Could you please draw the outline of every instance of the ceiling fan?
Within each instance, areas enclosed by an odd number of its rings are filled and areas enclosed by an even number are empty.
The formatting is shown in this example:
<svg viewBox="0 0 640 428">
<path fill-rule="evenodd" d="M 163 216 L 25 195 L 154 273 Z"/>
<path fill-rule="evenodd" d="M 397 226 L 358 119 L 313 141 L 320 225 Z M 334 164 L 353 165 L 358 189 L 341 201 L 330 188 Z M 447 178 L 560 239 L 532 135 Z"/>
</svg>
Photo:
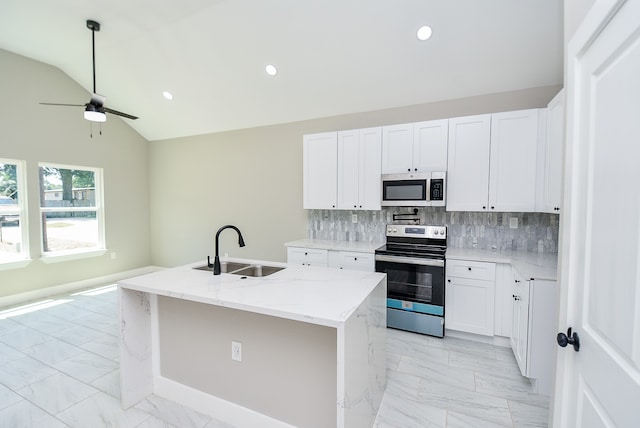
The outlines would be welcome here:
<svg viewBox="0 0 640 428">
<path fill-rule="evenodd" d="M 98 22 L 91 20 L 86 20 L 86 27 L 92 31 L 92 45 L 93 83 L 93 92 L 90 101 L 85 104 L 72 104 L 50 103 L 41 102 L 42 105 L 64 106 L 85 107 L 84 118 L 93 122 L 106 122 L 106 113 L 112 114 L 133 120 L 138 119 L 138 117 L 125 113 L 105 107 L 104 103 L 106 99 L 105 97 L 96 93 L 95 52 L 95 32 L 100 30 L 100 25 Z"/>
</svg>

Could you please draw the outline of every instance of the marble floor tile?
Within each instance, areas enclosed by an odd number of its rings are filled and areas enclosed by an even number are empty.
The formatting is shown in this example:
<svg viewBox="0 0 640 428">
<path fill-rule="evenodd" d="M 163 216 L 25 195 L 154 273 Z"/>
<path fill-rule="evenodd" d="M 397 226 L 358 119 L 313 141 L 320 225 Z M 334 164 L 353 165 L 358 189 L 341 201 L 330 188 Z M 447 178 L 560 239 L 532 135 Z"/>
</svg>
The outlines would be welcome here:
<svg viewBox="0 0 640 428">
<path fill-rule="evenodd" d="M 475 372 L 476 387 L 476 391 L 489 395 L 522 402 L 549 409 L 549 397 L 534 393 L 532 385 L 527 378 L 514 376 L 508 377 L 497 375 L 492 375 L 481 372 Z"/>
<path fill-rule="evenodd" d="M 134 407 L 138 409 L 176 426 L 184 428 L 203 428 L 212 418 L 174 402 L 152 394 Z"/>
<path fill-rule="evenodd" d="M 385 391 L 385 395 L 391 395 L 398 398 L 407 397 L 417 401 L 418 395 L 418 391 L 421 379 L 417 376 L 411 374 L 401 373 L 396 371 L 388 370 L 387 373 L 387 386 Z"/>
<path fill-rule="evenodd" d="M 123 410 L 119 401 L 106 394 L 100 392 L 57 414 L 56 417 L 71 427 L 76 428 L 97 427 L 130 428 L 134 428 L 148 418 L 148 414 L 140 410 L 133 408 Z"/>
<path fill-rule="evenodd" d="M 57 339 L 54 339 L 34 346 L 23 351 L 26 354 L 48 365 L 54 365 L 71 357 L 79 354 L 86 351 L 85 350 L 74 345 L 72 345 Z"/>
<path fill-rule="evenodd" d="M 0 342 L 0 365 L 7 363 L 14 360 L 22 358 L 26 356 L 23 352 L 17 350 L 10 346 Z"/>
<path fill-rule="evenodd" d="M 73 344 L 79 346 L 86 343 L 97 339 L 103 336 L 105 334 L 103 332 L 90 328 L 79 325 L 57 332 L 51 334 L 53 336 L 68 343 Z"/>
<path fill-rule="evenodd" d="M 37 311 L 19 316 L 13 318 L 16 322 L 45 334 L 49 334 L 75 326 L 72 322 L 49 314 L 45 311 Z"/>
<path fill-rule="evenodd" d="M 497 428 L 512 427 L 511 423 L 505 425 L 492 422 L 471 416 L 451 411 L 447 411 L 447 428 Z"/>
<path fill-rule="evenodd" d="M 398 372 L 411 374 L 432 382 L 445 384 L 454 387 L 474 391 L 476 386 L 473 372 L 469 370 L 456 368 L 452 368 L 445 364 L 440 364 L 436 362 L 432 362 L 428 359 L 418 359 L 407 357 L 403 357 L 400 362 L 398 368 Z"/>
<path fill-rule="evenodd" d="M 449 353 L 449 364 L 451 367 L 470 370 L 477 372 L 482 372 L 492 374 L 499 374 L 513 376 L 520 376 L 520 371 L 515 360 L 512 362 L 504 360 L 499 360 L 495 358 L 495 352 L 493 356 L 483 356 L 476 354 L 455 350 L 451 350 Z"/>
<path fill-rule="evenodd" d="M 0 410 L 10 406 L 17 403 L 23 399 L 22 397 L 10 389 L 1 384 L 0 385 Z"/>
<path fill-rule="evenodd" d="M 509 401 L 509 405 L 513 421 L 513 426 L 516 428 L 545 428 L 548 426 L 549 412 L 548 408 L 544 408 L 528 404 L 515 401 Z"/>
<path fill-rule="evenodd" d="M 23 327 L 23 325 L 14 321 L 12 318 L 4 318 L 0 316 L 0 336 L 2 336 L 8 333 L 10 333 L 14 331 Z"/>
<path fill-rule="evenodd" d="M 38 427 L 55 428 L 66 428 L 67 426 L 59 420 L 44 411 L 35 405 L 26 400 L 21 401 L 0 411 L 0 420 L 3 427 L 20 428 L 31 428 Z"/>
<path fill-rule="evenodd" d="M 54 369 L 30 357 L 26 356 L 25 357 L 11 361 L 0 366 L 0 383 L 10 388 L 15 391 L 37 381 L 57 373 Z"/>
<path fill-rule="evenodd" d="M 471 416 L 491 422 L 508 426 L 511 422 L 511 416 L 507 400 L 483 394 L 477 392 L 449 386 L 440 383 L 423 380 L 422 381 L 418 396 L 418 401 L 440 409 L 444 409 Z"/>
<path fill-rule="evenodd" d="M 177 426 L 176 426 L 154 416 L 150 416 L 142 422 L 135 428 L 182 428 Z"/>
<path fill-rule="evenodd" d="M 85 352 L 69 358 L 54 365 L 54 368 L 75 378 L 84 382 L 91 382 L 101 377 L 118 369 L 118 363 L 90 352 Z"/>
<path fill-rule="evenodd" d="M 26 399 L 51 414 L 55 414 L 97 393 L 98 390 L 89 386 L 88 385 L 62 373 L 58 373 L 31 384 L 19 390 L 18 393 Z"/>
<path fill-rule="evenodd" d="M 75 321 L 82 317 L 85 317 L 92 314 L 92 312 L 87 310 L 80 307 L 74 306 L 67 303 L 62 305 L 57 306 L 47 309 L 50 314 L 63 319 L 74 322 Z"/>
<path fill-rule="evenodd" d="M 119 332 L 119 324 L 117 320 L 113 315 L 109 317 L 109 316 L 98 313 L 94 313 L 84 317 L 80 317 L 76 322 L 87 325 L 91 324 L 91 328 L 102 332 L 111 335 L 118 336 Z"/>
<path fill-rule="evenodd" d="M 212 420 L 203 428 L 240 428 L 242 427 L 237 427 L 233 425 L 231 425 L 227 423 L 216 420 Z"/>
<path fill-rule="evenodd" d="M 120 390 L 120 369 L 114 371 L 91 382 L 90 385 L 111 396 L 119 400 L 121 399 Z"/>
<path fill-rule="evenodd" d="M 400 398 L 385 394 L 374 425 L 378 427 L 424 428 L 446 428 L 446 410 L 422 402 L 418 402 L 406 397 Z"/>
<path fill-rule="evenodd" d="M 106 334 L 99 338 L 81 345 L 80 346 L 81 348 L 89 351 L 101 356 L 115 361 L 119 361 L 120 353 L 119 342 L 119 338 L 110 334 Z"/>
<path fill-rule="evenodd" d="M 0 337 L 0 342 L 10 346 L 18 350 L 22 350 L 52 340 L 52 337 L 48 335 L 27 327 L 22 327 L 24 328 L 17 329 Z"/>
</svg>

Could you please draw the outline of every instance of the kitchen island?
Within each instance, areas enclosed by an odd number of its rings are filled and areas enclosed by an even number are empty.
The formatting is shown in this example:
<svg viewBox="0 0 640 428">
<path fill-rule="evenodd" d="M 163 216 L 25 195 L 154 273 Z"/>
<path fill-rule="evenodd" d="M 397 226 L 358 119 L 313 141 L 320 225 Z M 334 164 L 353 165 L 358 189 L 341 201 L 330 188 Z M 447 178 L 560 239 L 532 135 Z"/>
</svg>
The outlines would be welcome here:
<svg viewBox="0 0 640 428">
<path fill-rule="evenodd" d="M 380 273 L 292 266 L 262 278 L 228 274 L 214 276 L 211 272 L 192 269 L 201 263 L 161 271 L 121 281 L 119 285 L 121 328 L 121 395 L 123 408 L 128 408 L 152 393 L 186 405 L 234 426 L 287 427 L 370 427 L 374 421 L 386 384 L 385 360 L 386 316 L 386 276 Z M 265 265 L 279 265 L 271 262 L 256 262 Z"/>
</svg>

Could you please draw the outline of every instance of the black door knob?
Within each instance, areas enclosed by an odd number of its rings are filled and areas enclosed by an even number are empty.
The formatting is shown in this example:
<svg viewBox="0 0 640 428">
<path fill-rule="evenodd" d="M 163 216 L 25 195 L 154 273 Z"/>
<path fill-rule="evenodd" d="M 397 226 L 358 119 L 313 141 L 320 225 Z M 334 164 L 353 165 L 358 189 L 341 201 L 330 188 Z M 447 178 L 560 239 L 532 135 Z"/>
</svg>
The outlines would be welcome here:
<svg viewBox="0 0 640 428">
<path fill-rule="evenodd" d="M 557 342 L 559 346 L 564 348 L 568 345 L 572 345 L 575 351 L 578 352 L 580 348 L 580 343 L 578 334 L 576 332 L 572 332 L 572 328 L 570 326 L 566 334 L 561 332 L 557 334 Z"/>
</svg>

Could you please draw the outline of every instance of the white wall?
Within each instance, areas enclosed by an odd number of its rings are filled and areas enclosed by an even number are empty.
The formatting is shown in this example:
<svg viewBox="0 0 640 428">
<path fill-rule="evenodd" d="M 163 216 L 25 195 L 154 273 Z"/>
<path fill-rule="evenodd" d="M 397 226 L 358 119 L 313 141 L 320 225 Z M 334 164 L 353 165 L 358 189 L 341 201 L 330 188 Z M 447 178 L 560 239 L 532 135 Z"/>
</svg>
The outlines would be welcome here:
<svg viewBox="0 0 640 428">
<path fill-rule="evenodd" d="M 30 254 L 33 262 L 25 268 L 0 271 L 0 297 L 88 279 L 146 266 L 151 262 L 149 246 L 148 169 L 148 143 L 119 118 L 111 115 L 102 127 L 103 135 L 98 135 L 98 127 L 94 125 L 94 138 L 90 138 L 89 123 L 82 118 L 82 107 L 59 107 L 41 106 L 38 102 L 86 103 L 91 95 L 58 69 L 0 49 L 0 158 L 27 160 L 28 223 L 30 227 Z M 112 260 L 109 254 L 93 258 L 50 264 L 43 263 L 40 259 L 39 185 L 38 162 L 45 162 L 103 168 L 106 235 L 108 249 L 117 253 L 117 259 Z"/>
<path fill-rule="evenodd" d="M 221 254 L 278 261 L 286 261 L 284 242 L 307 237 L 307 213 L 302 208 L 302 135 L 309 133 L 341 130 L 538 107 L 544 107 L 559 90 L 558 85 L 385 110 L 355 114 L 214 134 L 152 142 L 150 146 L 152 258 L 155 265 L 173 266 L 206 259 L 206 255 L 213 255 L 214 235 L 218 228 L 229 223 L 239 226 L 248 245 L 242 249 L 237 246 L 237 237 L 233 231 L 227 229 L 221 236 Z"/>
</svg>

